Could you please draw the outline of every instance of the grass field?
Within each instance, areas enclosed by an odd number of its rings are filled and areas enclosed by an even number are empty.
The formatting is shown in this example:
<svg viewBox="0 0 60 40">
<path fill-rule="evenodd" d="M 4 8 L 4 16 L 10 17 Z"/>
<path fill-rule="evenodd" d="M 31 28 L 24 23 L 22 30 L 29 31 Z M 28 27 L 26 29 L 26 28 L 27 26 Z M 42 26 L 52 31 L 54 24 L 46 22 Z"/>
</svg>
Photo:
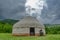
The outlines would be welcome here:
<svg viewBox="0 0 60 40">
<path fill-rule="evenodd" d="M 44 36 L 39 36 L 41 37 L 35 36 L 36 37 L 30 36 L 32 37 L 26 36 L 13 36 L 9 33 L 0 33 L 0 40 L 60 40 L 60 34 L 56 34 L 58 35 L 54 34 L 56 35 L 51 34 Z"/>
</svg>

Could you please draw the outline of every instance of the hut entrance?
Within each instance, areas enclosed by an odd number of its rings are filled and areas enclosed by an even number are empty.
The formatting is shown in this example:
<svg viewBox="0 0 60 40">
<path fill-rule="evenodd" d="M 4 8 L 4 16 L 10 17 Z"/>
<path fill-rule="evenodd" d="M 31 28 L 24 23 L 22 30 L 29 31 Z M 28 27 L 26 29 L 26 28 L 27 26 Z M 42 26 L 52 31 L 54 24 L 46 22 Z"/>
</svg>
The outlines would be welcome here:
<svg viewBox="0 0 60 40">
<path fill-rule="evenodd" d="M 34 27 L 30 27 L 30 36 L 34 36 L 35 34 L 35 28 Z"/>
</svg>

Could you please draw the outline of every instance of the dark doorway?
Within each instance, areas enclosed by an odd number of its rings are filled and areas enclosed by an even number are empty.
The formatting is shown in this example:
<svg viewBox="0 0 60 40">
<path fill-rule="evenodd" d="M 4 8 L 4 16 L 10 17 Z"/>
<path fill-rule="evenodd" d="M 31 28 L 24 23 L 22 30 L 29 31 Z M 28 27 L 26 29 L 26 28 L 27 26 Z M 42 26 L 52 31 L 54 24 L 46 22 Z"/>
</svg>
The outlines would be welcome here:
<svg viewBox="0 0 60 40">
<path fill-rule="evenodd" d="M 35 29 L 36 28 L 32 27 L 30 29 L 30 36 L 34 36 L 35 34 Z"/>
</svg>

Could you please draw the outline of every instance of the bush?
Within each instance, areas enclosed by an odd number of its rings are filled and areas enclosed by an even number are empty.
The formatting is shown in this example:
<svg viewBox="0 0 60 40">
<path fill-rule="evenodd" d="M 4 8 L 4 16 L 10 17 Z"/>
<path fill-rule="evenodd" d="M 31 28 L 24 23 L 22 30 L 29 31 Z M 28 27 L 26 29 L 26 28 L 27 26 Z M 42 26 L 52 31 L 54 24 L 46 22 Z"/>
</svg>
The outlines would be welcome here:
<svg viewBox="0 0 60 40">
<path fill-rule="evenodd" d="M 0 30 L 1 34 L 3 31 L 3 27 L 4 25 L 0 23 Z"/>
<path fill-rule="evenodd" d="M 60 34 L 60 25 L 47 25 L 45 27 L 47 35 L 48 34 Z"/>
<path fill-rule="evenodd" d="M 6 34 L 7 31 L 7 33 L 11 33 L 12 31 L 12 25 L 11 25 L 7 23 L 6 23 L 3 28 L 3 30 Z"/>
<path fill-rule="evenodd" d="M 7 23 L 4 24 L 0 23 L 0 33 L 11 33 L 12 31 L 12 25 Z"/>
</svg>

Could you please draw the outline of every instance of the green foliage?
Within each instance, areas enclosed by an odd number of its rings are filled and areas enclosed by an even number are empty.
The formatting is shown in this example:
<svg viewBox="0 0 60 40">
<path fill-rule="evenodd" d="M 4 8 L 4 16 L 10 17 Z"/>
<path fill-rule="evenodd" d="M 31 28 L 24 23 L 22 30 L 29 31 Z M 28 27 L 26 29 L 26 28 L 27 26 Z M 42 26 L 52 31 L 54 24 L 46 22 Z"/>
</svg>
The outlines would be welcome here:
<svg viewBox="0 0 60 40">
<path fill-rule="evenodd" d="M 7 31 L 7 33 L 11 33 L 12 31 L 12 25 L 11 25 L 7 23 L 6 23 L 3 28 L 3 30 L 6 34 Z"/>
<path fill-rule="evenodd" d="M 0 32 L 3 32 L 3 27 L 4 25 L 0 23 Z"/>
<path fill-rule="evenodd" d="M 56 24 L 58 25 L 45 25 L 46 33 L 49 34 L 60 34 L 60 25 Z"/>
<path fill-rule="evenodd" d="M 3 24 L 0 23 L 0 33 L 11 33 L 12 31 L 12 25 L 7 23 Z"/>
<path fill-rule="evenodd" d="M 11 33 L 12 31 L 12 25 L 18 21 L 18 20 L 6 19 L 4 20 L 0 20 L 0 33 Z"/>
</svg>

